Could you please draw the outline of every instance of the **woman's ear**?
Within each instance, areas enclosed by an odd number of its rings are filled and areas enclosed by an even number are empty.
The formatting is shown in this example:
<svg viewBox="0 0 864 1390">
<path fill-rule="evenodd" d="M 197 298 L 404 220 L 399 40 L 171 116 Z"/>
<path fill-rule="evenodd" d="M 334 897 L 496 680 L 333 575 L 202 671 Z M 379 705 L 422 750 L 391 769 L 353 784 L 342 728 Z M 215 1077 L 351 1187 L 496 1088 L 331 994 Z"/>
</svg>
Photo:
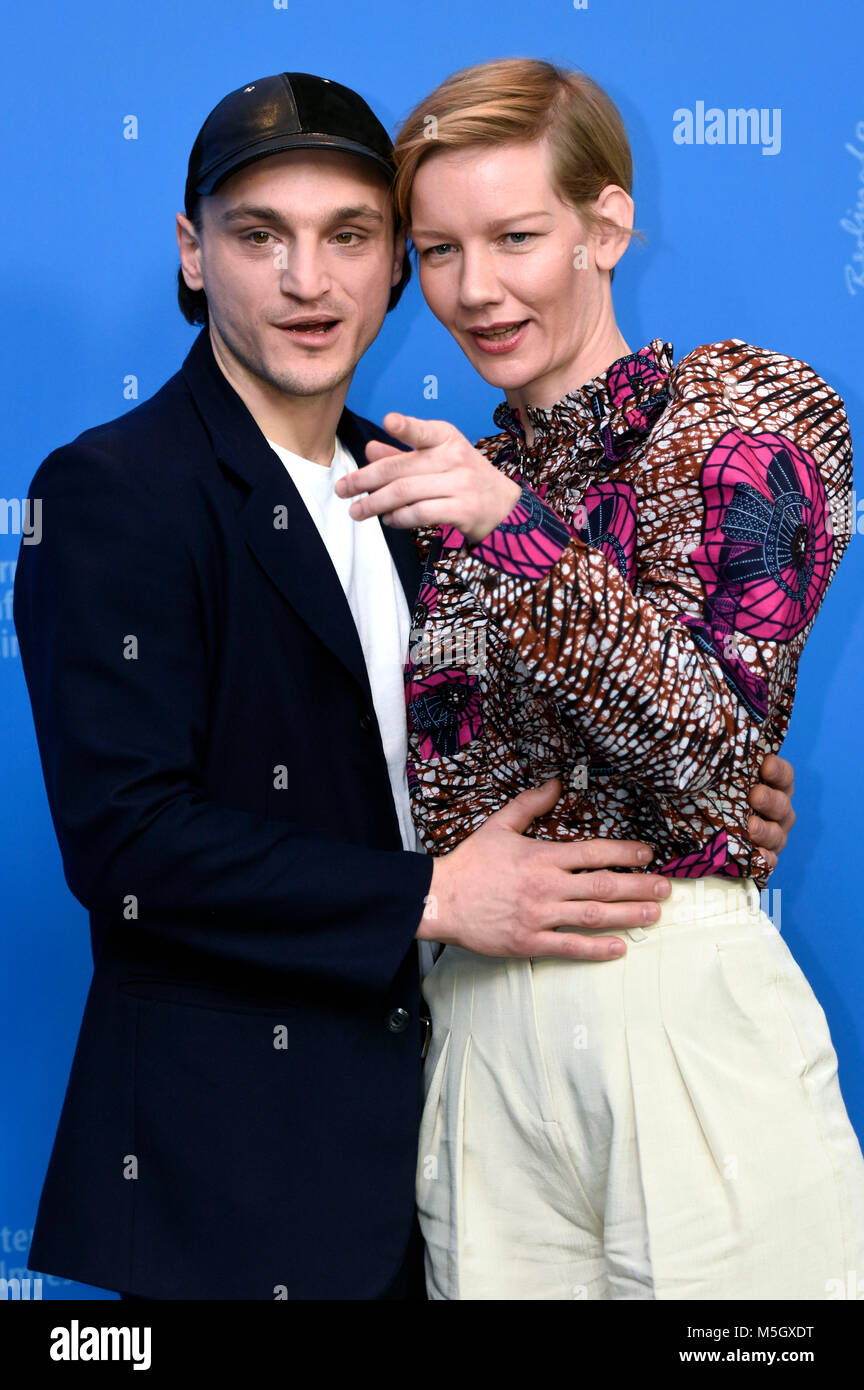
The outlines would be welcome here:
<svg viewBox="0 0 864 1390">
<path fill-rule="evenodd" d="M 593 211 L 615 224 L 617 229 L 601 227 L 594 233 L 595 259 L 598 268 L 612 271 L 629 244 L 634 218 L 634 203 L 632 197 L 617 185 L 607 185 L 593 205 Z"/>
</svg>

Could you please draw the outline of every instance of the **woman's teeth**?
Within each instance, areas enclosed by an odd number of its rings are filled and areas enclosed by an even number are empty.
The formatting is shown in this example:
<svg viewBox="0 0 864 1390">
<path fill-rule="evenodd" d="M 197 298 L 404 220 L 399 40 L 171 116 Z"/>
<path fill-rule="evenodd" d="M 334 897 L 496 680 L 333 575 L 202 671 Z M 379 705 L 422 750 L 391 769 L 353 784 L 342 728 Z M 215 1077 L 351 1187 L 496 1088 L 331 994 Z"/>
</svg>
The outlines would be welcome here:
<svg viewBox="0 0 864 1390">
<path fill-rule="evenodd" d="M 493 341 L 499 341 L 514 336 L 521 326 L 518 322 L 493 330 L 485 330 L 477 331 L 477 336 Z"/>
</svg>

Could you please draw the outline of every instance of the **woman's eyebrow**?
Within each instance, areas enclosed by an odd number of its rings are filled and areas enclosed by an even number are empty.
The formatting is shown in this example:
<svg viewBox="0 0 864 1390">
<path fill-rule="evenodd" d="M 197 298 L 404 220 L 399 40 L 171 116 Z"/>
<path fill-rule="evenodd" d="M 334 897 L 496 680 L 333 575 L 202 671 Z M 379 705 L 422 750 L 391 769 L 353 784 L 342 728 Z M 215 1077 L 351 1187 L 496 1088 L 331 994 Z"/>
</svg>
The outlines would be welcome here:
<svg viewBox="0 0 864 1390">
<path fill-rule="evenodd" d="M 554 215 L 550 211 L 543 209 L 529 211 L 514 211 L 503 217 L 494 220 L 485 225 L 488 231 L 495 231 L 503 227 L 509 226 L 518 221 L 540 217 L 550 218 Z M 412 240 L 415 236 L 425 236 L 445 239 L 454 235 L 435 229 L 430 229 L 412 226 L 411 231 Z"/>
<path fill-rule="evenodd" d="M 552 213 L 545 209 L 537 209 L 539 210 L 521 211 L 514 211 L 501 218 L 496 219 L 488 224 L 489 230 L 496 230 L 503 227 L 511 225 L 515 221 L 540 217 L 553 217 Z"/>
</svg>

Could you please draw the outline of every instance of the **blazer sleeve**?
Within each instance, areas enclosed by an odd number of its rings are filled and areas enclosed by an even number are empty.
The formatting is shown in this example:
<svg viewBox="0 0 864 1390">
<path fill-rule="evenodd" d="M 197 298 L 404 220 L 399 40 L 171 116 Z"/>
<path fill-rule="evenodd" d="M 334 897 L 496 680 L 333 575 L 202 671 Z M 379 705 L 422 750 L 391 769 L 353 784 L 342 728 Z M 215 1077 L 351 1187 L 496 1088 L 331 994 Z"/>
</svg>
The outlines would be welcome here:
<svg viewBox="0 0 864 1390">
<path fill-rule="evenodd" d="M 183 510 L 102 449 L 77 442 L 50 454 L 36 473 L 29 492 L 41 510 L 41 541 L 21 545 L 15 585 L 15 620 L 49 803 L 69 889 L 85 907 L 121 923 L 135 900 L 138 927 L 226 961 L 384 992 L 413 945 L 432 875 L 433 860 L 419 853 L 370 849 L 215 803 L 201 783 L 211 699 L 196 559 L 184 536 Z"/>
<path fill-rule="evenodd" d="M 535 684 L 549 691 L 593 748 L 634 780 L 660 792 L 698 791 L 712 786 L 729 758 L 734 736 L 747 723 L 755 737 L 772 727 L 771 689 L 786 696 L 803 643 L 848 540 L 831 525 L 847 506 L 851 477 L 851 440 L 843 403 L 806 364 L 741 346 L 721 378 L 708 348 L 685 358 L 690 384 L 661 421 L 660 437 L 634 471 L 643 490 L 661 502 L 643 522 L 631 576 L 524 483 L 519 501 L 494 531 L 473 547 L 463 544 L 455 569 L 491 619 L 501 626 Z M 756 406 L 740 399 L 755 384 Z M 738 411 L 750 428 L 740 428 Z"/>
</svg>

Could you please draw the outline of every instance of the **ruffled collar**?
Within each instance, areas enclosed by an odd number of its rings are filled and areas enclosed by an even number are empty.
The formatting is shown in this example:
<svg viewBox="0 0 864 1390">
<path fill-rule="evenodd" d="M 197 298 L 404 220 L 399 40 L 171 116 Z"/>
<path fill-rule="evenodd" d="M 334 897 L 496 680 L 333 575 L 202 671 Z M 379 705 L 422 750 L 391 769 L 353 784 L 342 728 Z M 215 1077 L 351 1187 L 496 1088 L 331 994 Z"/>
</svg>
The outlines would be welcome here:
<svg viewBox="0 0 864 1390">
<path fill-rule="evenodd" d="M 520 411 L 504 401 L 494 410 L 493 421 L 517 441 L 525 471 L 542 470 L 542 465 L 559 444 L 565 444 L 578 457 L 580 468 L 593 471 L 614 466 L 628 456 L 640 439 L 647 435 L 668 403 L 668 377 L 674 362 L 672 343 L 656 338 L 640 349 L 615 361 L 603 372 L 547 409 L 527 407 L 525 413 L 534 431 L 533 444 L 527 447 Z"/>
</svg>

